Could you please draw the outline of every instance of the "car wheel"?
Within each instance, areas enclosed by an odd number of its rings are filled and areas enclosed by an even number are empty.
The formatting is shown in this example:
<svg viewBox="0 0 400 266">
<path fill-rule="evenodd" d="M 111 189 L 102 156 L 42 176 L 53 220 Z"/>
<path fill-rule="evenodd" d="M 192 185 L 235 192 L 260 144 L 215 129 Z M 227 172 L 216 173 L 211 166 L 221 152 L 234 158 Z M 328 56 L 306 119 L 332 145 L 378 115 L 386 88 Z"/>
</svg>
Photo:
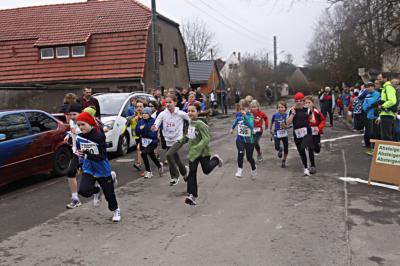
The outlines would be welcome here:
<svg viewBox="0 0 400 266">
<path fill-rule="evenodd" d="M 55 153 L 54 157 L 53 166 L 53 173 L 57 176 L 62 176 L 66 175 L 69 165 L 72 155 L 70 149 L 66 147 L 60 147 Z"/>
<path fill-rule="evenodd" d="M 118 144 L 117 155 L 122 156 L 126 155 L 128 153 L 129 145 L 128 138 L 126 134 L 124 134 L 124 135 L 120 137 Z"/>
</svg>

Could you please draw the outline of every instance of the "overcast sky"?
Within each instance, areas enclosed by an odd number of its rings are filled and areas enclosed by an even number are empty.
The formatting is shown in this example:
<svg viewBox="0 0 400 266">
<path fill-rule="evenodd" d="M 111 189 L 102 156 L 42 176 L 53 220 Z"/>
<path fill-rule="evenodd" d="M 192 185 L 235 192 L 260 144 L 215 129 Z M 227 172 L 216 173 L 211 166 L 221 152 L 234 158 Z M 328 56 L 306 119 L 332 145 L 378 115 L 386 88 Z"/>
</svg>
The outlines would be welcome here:
<svg viewBox="0 0 400 266">
<path fill-rule="evenodd" d="M 305 64 L 304 55 L 312 38 L 313 29 L 316 25 L 316 21 L 328 5 L 325 0 L 298 0 L 291 6 L 292 0 L 157 0 L 157 8 L 160 13 L 180 23 L 194 16 L 203 20 L 216 35 L 216 40 L 221 50 L 220 57 L 225 58 L 233 51 L 239 51 L 243 54 L 247 52 L 253 53 L 264 50 L 271 53 L 272 59 L 273 37 L 275 34 L 278 39 L 279 60 L 283 60 L 284 53 L 292 53 L 296 64 Z M 0 9 L 56 3 L 81 2 L 83 0 L 0 0 Z M 151 0 L 139 0 L 150 7 Z"/>
</svg>

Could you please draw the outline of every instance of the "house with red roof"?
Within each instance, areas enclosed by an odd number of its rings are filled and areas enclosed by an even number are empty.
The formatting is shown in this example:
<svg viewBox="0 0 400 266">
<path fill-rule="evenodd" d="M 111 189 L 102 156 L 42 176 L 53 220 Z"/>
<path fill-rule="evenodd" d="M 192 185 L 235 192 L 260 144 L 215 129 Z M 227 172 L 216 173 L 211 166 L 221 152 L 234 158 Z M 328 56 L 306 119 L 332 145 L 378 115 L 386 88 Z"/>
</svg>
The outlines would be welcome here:
<svg viewBox="0 0 400 266">
<path fill-rule="evenodd" d="M 95 92 L 147 90 L 156 87 L 155 52 L 158 52 L 158 63 L 160 87 L 189 87 L 189 73 L 184 42 L 177 23 L 159 14 L 156 21 L 157 43 L 153 42 L 152 27 L 152 10 L 135 0 L 89 0 L 85 2 L 39 6 L 0 10 L 0 91 L 1 97 L 0 108 L 37 108 L 52 111 L 60 105 L 64 94 L 68 92 L 76 92 L 79 97 L 82 87 L 91 86 Z"/>
</svg>

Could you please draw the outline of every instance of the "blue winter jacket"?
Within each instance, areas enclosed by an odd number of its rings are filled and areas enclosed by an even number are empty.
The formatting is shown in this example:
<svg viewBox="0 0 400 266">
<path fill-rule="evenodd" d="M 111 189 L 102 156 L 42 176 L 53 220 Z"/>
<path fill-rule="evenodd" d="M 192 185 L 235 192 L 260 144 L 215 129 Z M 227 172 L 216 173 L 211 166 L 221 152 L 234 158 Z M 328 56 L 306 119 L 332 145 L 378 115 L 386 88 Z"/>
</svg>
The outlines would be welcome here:
<svg viewBox="0 0 400 266">
<path fill-rule="evenodd" d="M 253 133 L 254 127 L 254 117 L 252 113 L 249 112 L 248 111 L 244 117 L 241 112 L 237 112 L 234 123 L 233 124 L 231 128 L 235 130 L 236 126 L 241 126 L 250 131 L 245 131 L 249 133 L 249 136 L 242 136 L 238 134 L 236 140 L 237 141 L 247 143 L 254 143 L 254 131 Z"/>
<path fill-rule="evenodd" d="M 151 144 L 157 144 L 158 142 L 158 137 L 157 132 L 153 132 L 151 129 L 155 121 L 155 119 L 150 117 L 150 118 L 146 120 L 142 118 L 142 119 L 139 120 L 136 126 L 135 132 L 137 136 L 138 136 L 141 138 L 151 139 L 152 140 Z M 142 130 L 141 128 L 144 124 L 144 128 Z"/>
<path fill-rule="evenodd" d="M 375 104 L 380 100 L 380 94 L 378 91 L 374 90 L 372 93 L 368 92 L 368 93 L 364 100 L 362 108 L 364 112 L 367 112 L 367 119 L 370 120 L 378 118 L 378 116 L 375 111 L 375 108 L 372 106 Z"/>
</svg>

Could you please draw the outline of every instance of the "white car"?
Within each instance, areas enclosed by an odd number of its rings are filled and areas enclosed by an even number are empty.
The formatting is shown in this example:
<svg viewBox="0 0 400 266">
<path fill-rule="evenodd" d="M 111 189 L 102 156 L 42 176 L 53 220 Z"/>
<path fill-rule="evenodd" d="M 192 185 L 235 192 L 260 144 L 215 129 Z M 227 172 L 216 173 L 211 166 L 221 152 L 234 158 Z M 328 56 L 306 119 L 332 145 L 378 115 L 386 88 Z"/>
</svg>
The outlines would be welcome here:
<svg viewBox="0 0 400 266">
<path fill-rule="evenodd" d="M 146 102 L 156 101 L 153 96 L 145 93 L 133 92 L 135 93 L 105 93 L 95 94 L 94 96 L 99 102 L 101 113 L 101 120 L 106 130 L 105 131 L 107 148 L 107 152 L 115 152 L 119 155 L 125 155 L 131 147 L 136 145 L 132 135 L 132 129 L 130 125 L 126 127 L 128 114 L 128 110 L 131 104 L 131 99 L 135 97 Z"/>
</svg>

